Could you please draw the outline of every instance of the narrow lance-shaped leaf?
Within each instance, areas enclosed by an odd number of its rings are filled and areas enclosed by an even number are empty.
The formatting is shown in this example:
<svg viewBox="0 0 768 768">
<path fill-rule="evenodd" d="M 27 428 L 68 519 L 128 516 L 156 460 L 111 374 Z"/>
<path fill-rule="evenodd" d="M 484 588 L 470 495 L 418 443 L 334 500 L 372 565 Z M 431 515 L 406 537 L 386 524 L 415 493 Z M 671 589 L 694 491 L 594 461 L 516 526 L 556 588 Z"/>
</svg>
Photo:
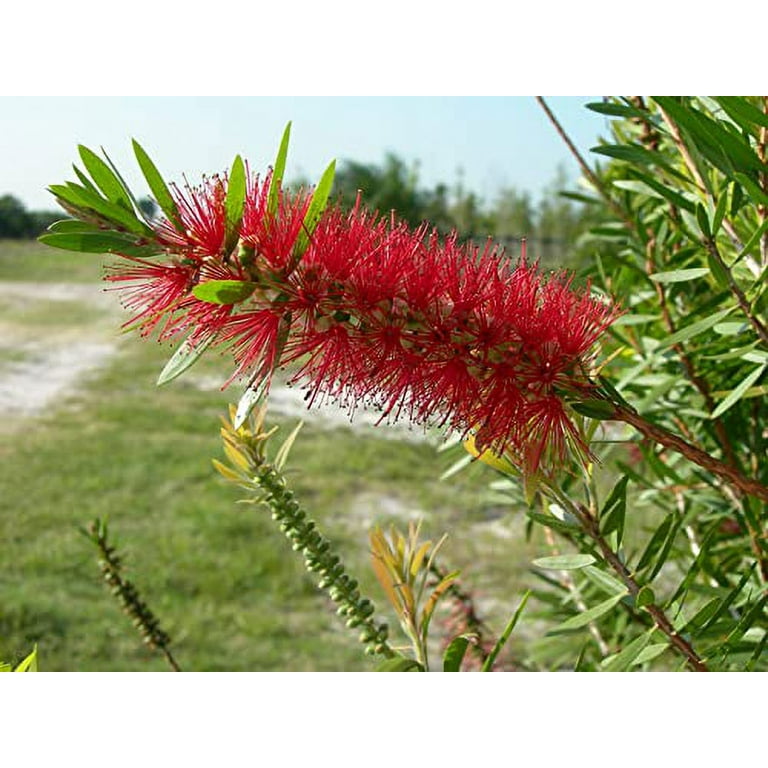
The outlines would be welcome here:
<svg viewBox="0 0 768 768">
<path fill-rule="evenodd" d="M 204 340 L 195 344 L 191 343 L 188 338 L 183 341 L 163 369 L 158 379 L 157 384 L 159 386 L 169 382 L 178 377 L 193 365 L 202 355 L 215 338 L 215 334 L 211 334 Z"/>
<path fill-rule="evenodd" d="M 112 202 L 124 208 L 129 211 L 133 212 L 133 207 L 131 203 L 129 194 L 120 180 L 103 160 L 91 150 L 80 144 L 78 150 L 83 163 L 101 191 Z"/>
<path fill-rule="evenodd" d="M 264 398 L 268 389 L 269 383 L 269 376 L 263 376 L 259 379 L 250 381 L 238 403 L 233 423 L 234 429 L 238 429 L 244 424 L 253 410 Z"/>
<path fill-rule="evenodd" d="M 377 672 L 407 672 L 422 671 L 421 665 L 416 660 L 407 658 L 403 656 L 396 656 L 381 663 L 376 669 Z"/>
<path fill-rule="evenodd" d="M 94 184 L 77 166 L 73 164 L 73 170 L 83 186 L 98 195 L 98 189 Z"/>
<path fill-rule="evenodd" d="M 601 667 L 604 671 L 613 672 L 622 672 L 628 670 L 636 661 L 642 651 L 647 647 L 656 628 L 655 627 L 636 638 L 618 653 L 604 660 Z"/>
<path fill-rule="evenodd" d="M 269 214 L 274 215 L 278 207 L 279 193 L 284 175 L 287 162 L 287 156 L 290 140 L 291 122 L 288 122 L 283 134 L 274 166 L 270 184 L 267 205 L 267 210 Z"/>
<path fill-rule="evenodd" d="M 315 190 L 305 216 L 302 229 L 297 239 L 294 251 L 294 265 L 298 263 L 309 245 L 310 238 L 325 208 L 332 189 L 335 173 L 335 159 L 329 165 L 324 172 Z"/>
<path fill-rule="evenodd" d="M 198 300 L 214 304 L 225 305 L 238 303 L 249 297 L 256 289 L 257 283 L 248 281 L 232 280 L 210 280 L 196 285 L 193 289 L 193 294 Z"/>
<path fill-rule="evenodd" d="M 583 568 L 596 562 L 595 558 L 591 555 L 587 554 L 572 554 L 568 555 L 561 555 L 538 558 L 533 560 L 532 564 L 537 567 L 545 569 L 560 570 L 573 570 Z"/>
<path fill-rule="evenodd" d="M 665 284 L 689 281 L 705 276 L 709 273 L 709 268 L 693 268 L 663 272 L 655 273 L 650 275 L 650 279 L 655 282 Z"/>
<path fill-rule="evenodd" d="M 491 671 L 496 659 L 511 635 L 520 617 L 531 594 L 531 590 L 527 590 L 511 619 L 502 634 L 486 659 L 481 670 L 487 672 Z"/>
<path fill-rule="evenodd" d="M 760 377 L 766 369 L 767 365 L 763 364 L 756 368 L 742 380 L 738 386 L 732 390 L 728 396 L 718 405 L 711 415 L 711 419 L 717 419 L 732 407 L 743 397 L 746 392 Z"/>
<path fill-rule="evenodd" d="M 142 210 L 137 201 L 130 188 L 111 159 L 103 146 L 100 148 L 109 167 L 124 189 L 131 203 L 132 210 L 139 212 L 143 219 L 149 223 L 148 218 Z"/>
<path fill-rule="evenodd" d="M 459 672 L 464 657 L 471 641 L 475 636 L 471 634 L 464 634 L 454 638 L 450 642 L 445 651 L 443 657 L 443 672 Z"/>
<path fill-rule="evenodd" d="M 237 243 L 239 235 L 239 230 L 243 214 L 246 196 L 246 180 L 245 167 L 241 157 L 237 155 L 234 160 L 228 179 L 225 203 L 226 227 L 225 252 L 230 253 Z"/>
<path fill-rule="evenodd" d="M 47 232 L 51 234 L 65 234 L 77 232 L 78 233 L 86 232 L 93 233 L 101 233 L 102 231 L 95 228 L 92 224 L 75 219 L 64 219 L 52 223 L 47 227 Z"/>
<path fill-rule="evenodd" d="M 599 604 L 589 609 L 570 618 L 556 627 L 548 634 L 553 634 L 578 629 L 586 626 L 591 622 L 602 616 L 616 606 L 627 593 L 626 591 L 611 597 Z"/>
<path fill-rule="evenodd" d="M 626 495 L 629 478 L 625 475 L 619 480 L 606 501 L 600 513 L 600 525 L 601 531 L 605 536 L 615 531 L 617 534 L 617 545 L 621 543 L 623 535 L 626 507 Z"/>
<path fill-rule="evenodd" d="M 137 245 L 134 238 L 117 232 L 101 231 L 78 231 L 74 230 L 67 232 L 55 232 L 42 235 L 37 240 L 47 245 L 69 251 L 100 254 L 107 253 L 116 253 L 143 258 L 156 255 L 161 251 L 157 246 L 149 245 Z"/>
<path fill-rule="evenodd" d="M 149 238 L 154 238 L 154 232 L 132 212 L 100 196 L 96 192 L 71 182 L 65 185 L 53 185 L 49 187 L 49 191 L 62 201 L 69 204 L 74 210 L 87 212 L 92 211 L 104 220 L 110 223 L 117 229 L 122 228 Z"/>
<path fill-rule="evenodd" d="M 729 308 L 718 312 L 708 317 L 696 322 L 690 324 L 662 340 L 655 350 L 660 351 L 681 342 L 691 338 L 712 328 L 734 310 L 734 308 Z"/>
<path fill-rule="evenodd" d="M 759 171 L 763 169 L 763 165 L 756 154 L 744 140 L 724 129 L 721 125 L 687 103 L 682 102 L 673 97 L 660 97 L 652 97 L 668 114 L 671 118 L 688 136 L 698 151 L 711 163 L 728 176 L 732 178 L 734 171 Z"/>
<path fill-rule="evenodd" d="M 132 140 L 133 149 L 138 163 L 150 189 L 155 199 L 168 220 L 175 226 L 178 231 L 183 231 L 179 214 L 176 204 L 162 176 L 146 152 L 136 140 Z"/>
</svg>

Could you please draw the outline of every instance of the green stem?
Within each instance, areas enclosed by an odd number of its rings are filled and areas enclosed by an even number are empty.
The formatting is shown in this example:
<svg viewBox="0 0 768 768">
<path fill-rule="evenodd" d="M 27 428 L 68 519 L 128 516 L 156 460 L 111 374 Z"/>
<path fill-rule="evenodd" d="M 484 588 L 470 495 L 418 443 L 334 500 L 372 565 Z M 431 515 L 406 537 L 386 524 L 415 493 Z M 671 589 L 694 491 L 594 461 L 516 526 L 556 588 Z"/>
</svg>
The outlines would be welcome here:
<svg viewBox="0 0 768 768">
<path fill-rule="evenodd" d="M 386 641 L 388 632 L 386 624 L 376 624 L 373 620 L 374 606 L 370 600 L 361 597 L 357 581 L 349 577 L 339 556 L 335 554 L 331 542 L 318 531 L 315 524 L 297 502 L 292 491 L 288 489 L 281 474 L 268 463 L 258 468 L 254 480 L 265 494 L 263 501 L 271 508 L 274 519 L 280 523 L 281 529 L 292 543 L 294 550 L 304 552 L 306 567 L 320 576 L 319 585 L 337 605 L 339 615 L 347 617 L 347 626 L 351 628 L 360 627 L 360 642 L 366 645 L 366 652 L 370 655 L 378 654 L 390 659 L 396 655 Z"/>
</svg>

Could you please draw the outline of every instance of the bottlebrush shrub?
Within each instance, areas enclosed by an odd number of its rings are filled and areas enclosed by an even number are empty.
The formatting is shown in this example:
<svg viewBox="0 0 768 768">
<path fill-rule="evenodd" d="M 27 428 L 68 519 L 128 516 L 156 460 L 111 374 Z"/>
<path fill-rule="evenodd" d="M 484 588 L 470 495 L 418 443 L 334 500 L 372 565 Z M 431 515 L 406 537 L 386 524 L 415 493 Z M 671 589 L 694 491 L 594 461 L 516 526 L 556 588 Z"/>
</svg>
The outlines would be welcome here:
<svg viewBox="0 0 768 768">
<path fill-rule="evenodd" d="M 768 365 L 766 328 L 761 316 L 768 249 L 766 232 L 765 111 L 743 98 L 706 102 L 660 98 L 650 103 L 625 99 L 592 107 L 621 118 L 616 126 L 617 143 L 597 149 L 615 160 L 599 174 L 579 158 L 592 193 L 583 197 L 605 220 L 590 233 L 598 260 L 593 276 L 601 295 L 561 274 L 543 274 L 524 255 L 515 264 L 491 244 L 477 246 L 368 211 L 360 201 L 348 212 L 328 203 L 333 177 L 333 163 L 313 191 L 289 192 L 282 183 L 288 144 L 287 129 L 273 169 L 258 176 L 238 156 L 227 174 L 204 179 L 197 187 L 168 185 L 138 143 L 135 155 L 163 215 L 158 221 L 145 219 L 111 161 L 79 148 L 88 175 L 76 169 L 80 182 L 50 189 L 74 220 L 58 221 L 41 240 L 57 247 L 118 255 L 106 276 L 132 313 L 131 326 L 164 339 L 185 337 L 159 379 L 162 384 L 182 373 L 209 348 L 226 347 L 235 359 L 227 383 L 240 379 L 247 385 L 232 425 L 237 430 L 267 394 L 272 373 L 282 365 L 299 366 L 293 382 L 307 386 L 310 406 L 331 398 L 350 408 L 373 404 L 385 419 L 449 427 L 464 437 L 468 451 L 505 475 L 501 490 L 520 494 L 533 526 L 543 526 L 550 555 L 533 562 L 548 588 L 537 596 L 558 624 L 523 664 L 614 669 L 673 664 L 675 656 L 692 670 L 764 667 L 766 551 L 764 517 L 767 494 L 759 381 Z M 636 435 L 642 439 L 630 464 L 622 452 Z M 601 422 L 609 422 L 618 442 L 602 443 Z M 627 509 L 650 505 L 655 513 L 627 519 Z M 731 374 L 745 361 L 752 367 L 742 379 Z M 598 339 L 611 362 L 594 359 Z M 552 589 L 565 591 L 566 600 L 552 604 Z M 746 436 L 737 447 L 732 434 Z M 600 488 L 614 488 L 601 500 Z"/>
</svg>

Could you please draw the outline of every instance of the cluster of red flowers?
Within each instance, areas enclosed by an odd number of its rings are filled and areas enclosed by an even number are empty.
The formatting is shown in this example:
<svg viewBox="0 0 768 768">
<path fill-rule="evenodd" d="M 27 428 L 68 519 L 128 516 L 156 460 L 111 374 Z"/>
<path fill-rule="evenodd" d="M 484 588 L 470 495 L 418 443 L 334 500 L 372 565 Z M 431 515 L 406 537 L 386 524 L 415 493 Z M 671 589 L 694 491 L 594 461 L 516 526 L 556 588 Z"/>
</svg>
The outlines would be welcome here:
<svg viewBox="0 0 768 768">
<path fill-rule="evenodd" d="M 110 268 L 106 279 L 119 283 L 135 323 L 146 334 L 157 328 L 161 341 L 189 331 L 192 342 L 229 346 L 236 362 L 234 377 L 268 377 L 277 366 L 295 362 L 300 366 L 293 380 L 306 383 L 310 405 L 320 396 L 334 398 L 351 408 L 362 402 L 381 408 L 383 418 L 406 418 L 415 423 L 447 425 L 462 431 L 474 430 L 478 443 L 509 451 L 528 471 L 564 459 L 569 445 L 584 446 L 562 395 L 588 385 L 585 369 L 593 343 L 617 315 L 615 308 L 573 287 L 569 278 L 557 274 L 546 276 L 523 258 L 515 265 L 490 243 L 482 248 L 380 216 L 357 206 L 348 212 L 329 206 L 314 229 L 303 255 L 295 252 L 310 198 L 281 191 L 272 211 L 268 203 L 270 178 L 250 178 L 237 248 L 225 253 L 225 180 L 215 178 L 196 188 L 172 188 L 180 221 L 159 223 L 154 229 L 169 257 L 162 263 L 130 258 Z M 234 304 L 209 303 L 194 296 L 193 287 L 210 280 L 240 281 L 254 288 L 245 299 Z"/>
</svg>

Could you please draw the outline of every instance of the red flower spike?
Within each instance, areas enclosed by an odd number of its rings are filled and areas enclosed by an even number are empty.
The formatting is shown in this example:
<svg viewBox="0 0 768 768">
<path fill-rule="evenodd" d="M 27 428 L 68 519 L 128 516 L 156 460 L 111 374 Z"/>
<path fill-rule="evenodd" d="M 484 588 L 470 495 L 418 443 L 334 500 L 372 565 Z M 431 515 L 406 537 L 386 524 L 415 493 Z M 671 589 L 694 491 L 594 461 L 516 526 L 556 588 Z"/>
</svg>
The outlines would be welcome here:
<svg viewBox="0 0 768 768">
<path fill-rule="evenodd" d="M 119 284 L 110 290 L 122 290 L 121 301 L 126 308 L 135 314 L 123 325 L 128 326 L 137 324 L 142 336 L 149 335 L 164 316 L 173 311 L 188 293 L 195 279 L 196 267 L 179 263 L 153 263 L 146 260 L 127 256 L 122 256 L 126 261 L 107 266 L 104 280 Z"/>
<path fill-rule="evenodd" d="M 173 223 L 165 219 L 155 226 L 158 239 L 169 250 L 200 260 L 221 255 L 226 229 L 226 212 L 225 207 L 226 185 L 218 176 L 211 179 L 204 178 L 201 186 L 197 187 L 186 186 L 183 191 L 174 184 L 170 184 L 170 190 L 176 204 L 183 232 L 179 232 Z"/>
<path fill-rule="evenodd" d="M 189 340 L 191 344 L 199 343 L 219 334 L 226 324 L 234 305 L 215 304 L 201 300 L 190 294 L 174 308 L 174 317 L 160 335 L 160 340 L 167 340 L 191 329 Z M 234 259 L 226 265 L 219 261 L 206 260 L 197 271 L 197 284 L 215 280 L 232 280 L 247 281 L 247 276 L 238 261 Z"/>
<path fill-rule="evenodd" d="M 300 233 L 306 213 L 310 203 L 310 196 L 302 191 L 293 195 L 280 186 L 277 197 L 277 208 L 272 214 L 268 210 L 268 202 L 272 176 L 270 171 L 263 182 L 259 183 L 259 176 L 249 177 L 240 235 L 243 244 L 254 250 L 257 258 L 267 263 L 272 271 L 285 270 L 292 266 L 293 248 Z"/>
<path fill-rule="evenodd" d="M 269 309 L 260 309 L 241 313 L 228 317 L 218 342 L 222 344 L 231 343 L 231 349 L 238 367 L 223 387 L 227 386 L 239 376 L 247 374 L 259 377 L 266 377 L 271 375 L 278 362 L 280 352 L 279 345 L 282 314 Z"/>
<path fill-rule="evenodd" d="M 109 279 L 128 283 L 127 304 L 137 312 L 135 319 L 149 330 L 163 313 L 170 317 L 160 336 L 164 338 L 190 329 L 193 342 L 215 337 L 218 344 L 230 346 L 237 366 L 231 379 L 241 375 L 269 376 L 277 366 L 303 358 L 303 365 L 293 380 L 307 384 L 310 406 L 326 396 L 340 400 L 352 410 L 362 401 L 381 407 L 383 420 L 406 418 L 416 423 L 448 425 L 463 432 L 475 431 L 477 444 L 513 455 L 527 474 L 564 464 L 570 453 L 584 460 L 589 451 L 562 397 L 591 388 L 588 372 L 590 349 L 619 313 L 617 309 L 572 286 L 572 278 L 554 273 L 544 276 L 537 265 L 526 262 L 524 244 L 520 262 L 513 266 L 490 241 L 481 247 L 460 243 L 455 235 L 443 239 L 425 225 L 413 230 L 402 222 L 365 211 L 358 202 L 349 213 L 329 207 L 320 218 L 301 261 L 296 265 L 294 249 L 309 203 L 308 196 L 279 190 L 275 211 L 268 211 L 270 174 L 262 181 L 249 174 L 240 237 L 240 255 L 223 254 L 225 184 L 217 179 L 183 195 L 174 189 L 185 234 L 179 233 L 166 221 L 157 228 L 166 247 L 188 261 L 170 265 L 138 265 L 115 272 Z M 244 280 L 259 285 L 238 307 L 202 302 L 189 293 L 196 280 Z"/>
</svg>

